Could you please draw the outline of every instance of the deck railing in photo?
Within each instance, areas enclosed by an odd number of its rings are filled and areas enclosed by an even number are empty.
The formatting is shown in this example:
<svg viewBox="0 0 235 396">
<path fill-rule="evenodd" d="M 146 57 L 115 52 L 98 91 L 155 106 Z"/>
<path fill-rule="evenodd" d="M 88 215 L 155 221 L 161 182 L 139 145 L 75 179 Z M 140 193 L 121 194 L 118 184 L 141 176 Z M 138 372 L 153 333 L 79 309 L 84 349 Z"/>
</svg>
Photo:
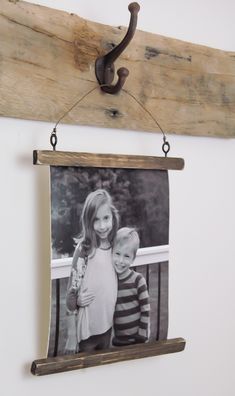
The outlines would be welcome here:
<svg viewBox="0 0 235 396">
<path fill-rule="evenodd" d="M 132 266 L 133 268 L 138 270 L 137 267 L 144 266 L 145 273 L 144 274 L 148 288 L 149 290 L 150 280 L 150 266 L 153 264 L 158 264 L 157 271 L 157 308 L 156 313 L 157 319 L 157 323 L 156 340 L 161 339 L 160 328 L 161 308 L 162 274 L 164 270 L 164 266 L 168 263 L 169 257 L 169 245 L 162 245 L 153 247 L 141 248 L 138 250 L 136 258 Z M 55 334 L 54 351 L 53 355 L 56 356 L 58 355 L 58 351 L 60 328 L 60 312 L 61 308 L 60 305 L 61 283 L 61 279 L 69 277 L 70 275 L 72 261 L 72 257 L 65 257 L 67 258 L 53 259 L 51 263 L 51 279 L 56 281 L 56 291 L 55 314 Z"/>
</svg>

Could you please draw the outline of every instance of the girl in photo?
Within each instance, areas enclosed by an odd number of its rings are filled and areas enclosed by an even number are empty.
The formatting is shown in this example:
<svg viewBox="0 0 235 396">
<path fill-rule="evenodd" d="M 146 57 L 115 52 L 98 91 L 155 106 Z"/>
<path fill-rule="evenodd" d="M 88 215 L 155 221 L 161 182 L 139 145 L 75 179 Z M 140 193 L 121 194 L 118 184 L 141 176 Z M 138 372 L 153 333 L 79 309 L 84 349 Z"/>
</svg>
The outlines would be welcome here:
<svg viewBox="0 0 235 396">
<path fill-rule="evenodd" d="M 74 253 L 70 278 L 69 281 L 66 302 L 68 313 L 68 337 L 66 345 L 66 353 L 83 352 L 88 352 L 101 349 L 109 348 L 113 322 L 113 318 L 117 296 L 117 277 L 112 262 L 112 246 L 119 224 L 117 211 L 108 192 L 102 189 L 98 189 L 87 196 L 82 213 L 82 233 Z"/>
</svg>

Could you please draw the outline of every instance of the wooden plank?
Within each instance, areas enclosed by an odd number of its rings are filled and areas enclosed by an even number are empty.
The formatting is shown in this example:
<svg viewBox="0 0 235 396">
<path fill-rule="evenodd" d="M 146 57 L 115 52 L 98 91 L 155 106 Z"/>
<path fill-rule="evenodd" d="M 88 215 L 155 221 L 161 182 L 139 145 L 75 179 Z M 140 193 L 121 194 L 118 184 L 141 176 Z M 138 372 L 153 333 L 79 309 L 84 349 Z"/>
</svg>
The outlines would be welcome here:
<svg viewBox="0 0 235 396">
<path fill-rule="evenodd" d="M 91 354 L 87 353 L 81 353 L 74 355 L 69 355 L 61 357 L 34 360 L 31 367 L 32 374 L 39 376 L 44 375 L 91 367 L 94 366 L 135 359 L 160 355 L 183 351 L 185 347 L 185 340 L 182 338 L 177 338 L 151 343 L 134 345 L 95 352 Z"/>
<path fill-rule="evenodd" d="M 94 70 L 94 64 L 97 57 L 107 52 L 123 38 L 126 28 L 120 27 L 112 27 L 85 20 L 76 15 L 21 1 L 15 2 L 0 0 L 0 115 L 10 117 L 55 122 L 84 94 L 97 85 Z M 207 136 L 235 137 L 235 52 L 227 52 L 181 41 L 141 31 L 137 31 L 131 43 L 117 62 L 116 68 L 121 66 L 129 68 L 130 74 L 124 88 L 152 113 L 166 133 Z M 115 96 L 102 93 L 97 88 L 66 116 L 63 122 L 75 124 L 159 132 L 157 126 L 147 112 L 125 91 Z M 127 19 L 124 23 L 129 24 L 129 14 L 127 10 Z"/>
<path fill-rule="evenodd" d="M 145 169 L 174 170 L 182 170 L 184 167 L 184 160 L 181 158 L 160 157 L 146 156 L 121 155 L 113 154 L 98 154 L 81 152 L 79 153 L 73 152 L 51 151 L 39 151 L 35 150 L 33 153 L 33 163 L 36 165 L 68 166 L 92 167 L 113 168 L 119 168 L 134 169 L 138 168 Z"/>
</svg>

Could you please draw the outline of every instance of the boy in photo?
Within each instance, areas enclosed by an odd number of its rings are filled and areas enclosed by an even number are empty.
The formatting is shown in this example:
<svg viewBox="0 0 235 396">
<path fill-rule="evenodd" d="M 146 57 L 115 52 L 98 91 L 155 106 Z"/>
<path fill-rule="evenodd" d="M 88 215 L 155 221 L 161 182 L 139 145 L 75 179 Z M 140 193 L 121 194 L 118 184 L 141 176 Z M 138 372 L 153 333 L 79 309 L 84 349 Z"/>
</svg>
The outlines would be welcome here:
<svg viewBox="0 0 235 396">
<path fill-rule="evenodd" d="M 150 311 L 149 296 L 145 279 L 142 274 L 136 272 L 130 268 L 131 265 L 134 261 L 140 243 L 138 234 L 136 230 L 132 228 L 125 227 L 118 230 L 114 242 L 112 255 L 113 263 L 118 279 L 118 293 L 114 316 L 114 337 L 112 341 L 114 346 L 120 346 L 146 342 L 149 338 L 150 318 Z"/>
</svg>

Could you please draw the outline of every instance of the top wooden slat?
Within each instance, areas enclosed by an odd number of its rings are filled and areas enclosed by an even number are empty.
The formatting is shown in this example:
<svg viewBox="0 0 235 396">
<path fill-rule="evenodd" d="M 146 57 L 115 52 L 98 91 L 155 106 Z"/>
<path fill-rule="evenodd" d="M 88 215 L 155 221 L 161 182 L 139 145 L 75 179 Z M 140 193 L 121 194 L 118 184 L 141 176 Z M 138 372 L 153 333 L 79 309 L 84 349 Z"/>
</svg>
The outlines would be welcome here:
<svg viewBox="0 0 235 396">
<path fill-rule="evenodd" d="M 0 0 L 0 116 L 56 122 L 66 110 L 73 105 L 75 101 L 96 85 L 94 69 L 95 59 L 110 50 L 112 46 L 118 44 L 124 36 L 126 28 L 116 28 L 84 20 L 76 15 L 21 1 L 14 3 L 7 0 Z M 131 71 L 124 88 L 132 94 L 150 111 L 167 133 L 203 136 L 235 137 L 235 53 L 193 44 L 141 31 L 137 31 L 131 43 L 117 62 L 116 67 L 125 66 Z M 157 126 L 148 114 L 129 96 L 124 92 L 114 96 L 102 93 L 96 89 L 62 121 L 66 123 L 159 132 Z"/>
<path fill-rule="evenodd" d="M 121 155 L 109 154 L 99 154 L 80 152 L 74 152 L 48 151 L 49 150 L 41 151 L 35 150 L 33 153 L 33 163 L 36 165 L 67 166 L 91 167 L 110 168 L 142 169 L 174 170 L 182 170 L 184 167 L 184 160 L 181 158 L 161 157 L 145 156 Z"/>
</svg>

